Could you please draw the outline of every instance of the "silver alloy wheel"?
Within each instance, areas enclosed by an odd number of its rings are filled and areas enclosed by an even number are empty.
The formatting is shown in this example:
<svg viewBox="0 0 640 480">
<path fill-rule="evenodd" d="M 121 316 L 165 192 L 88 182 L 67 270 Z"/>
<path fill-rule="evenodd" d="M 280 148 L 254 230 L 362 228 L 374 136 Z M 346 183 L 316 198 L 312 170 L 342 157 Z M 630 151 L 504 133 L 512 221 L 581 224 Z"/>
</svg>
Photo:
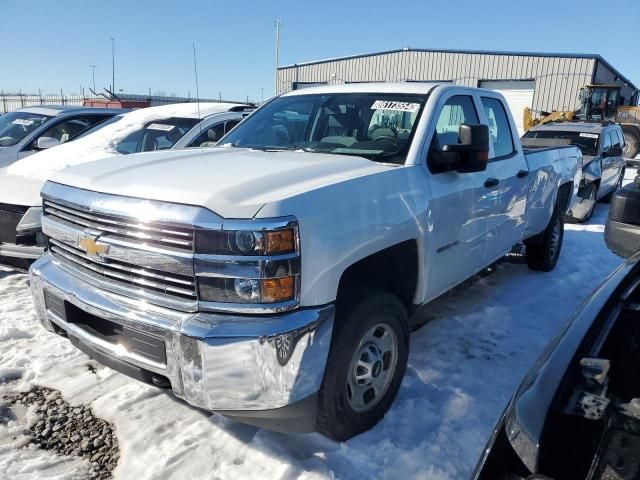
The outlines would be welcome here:
<svg viewBox="0 0 640 480">
<path fill-rule="evenodd" d="M 398 340 L 396 332 L 388 323 L 381 322 L 369 329 L 361 339 L 352 359 L 349 368 L 346 387 L 348 403 L 355 413 L 366 413 L 375 407 L 385 395 L 394 376 L 398 359 Z"/>
<path fill-rule="evenodd" d="M 556 254 L 558 250 L 560 239 L 560 219 L 559 216 L 554 226 L 551 234 L 550 245 L 550 257 L 551 259 L 555 258 Z"/>
</svg>

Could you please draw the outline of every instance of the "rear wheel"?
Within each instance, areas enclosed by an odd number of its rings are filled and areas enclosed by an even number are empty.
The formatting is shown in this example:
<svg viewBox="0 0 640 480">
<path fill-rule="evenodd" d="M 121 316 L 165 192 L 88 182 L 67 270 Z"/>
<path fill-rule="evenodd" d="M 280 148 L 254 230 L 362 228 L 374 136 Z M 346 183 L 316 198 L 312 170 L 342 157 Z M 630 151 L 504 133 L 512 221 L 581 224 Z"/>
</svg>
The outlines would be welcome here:
<svg viewBox="0 0 640 480">
<path fill-rule="evenodd" d="M 372 289 L 367 289 L 348 295 L 346 302 L 338 302 L 331 348 L 318 398 L 317 428 L 320 433 L 339 441 L 344 441 L 371 428 L 381 420 L 395 398 L 405 372 L 409 347 L 409 334 L 406 310 L 398 298 L 392 294 Z"/>
<path fill-rule="evenodd" d="M 638 155 L 640 148 L 640 139 L 636 136 L 628 132 L 624 132 L 625 145 L 623 153 L 624 157 L 628 158 L 633 159 Z"/>
<path fill-rule="evenodd" d="M 556 206 L 549 223 L 545 230 L 540 234 L 530 239 L 525 242 L 526 246 L 527 262 L 530 269 L 540 271 L 548 272 L 554 269 L 557 263 L 560 253 L 563 241 L 564 231 L 564 225 L 563 216 L 557 206 Z"/>
</svg>

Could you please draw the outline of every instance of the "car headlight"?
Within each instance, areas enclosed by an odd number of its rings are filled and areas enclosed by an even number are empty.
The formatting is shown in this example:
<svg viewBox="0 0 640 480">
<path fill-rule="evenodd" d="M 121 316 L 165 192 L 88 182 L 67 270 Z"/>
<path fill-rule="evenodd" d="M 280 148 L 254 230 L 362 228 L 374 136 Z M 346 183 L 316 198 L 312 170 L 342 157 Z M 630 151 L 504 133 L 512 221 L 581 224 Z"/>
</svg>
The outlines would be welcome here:
<svg viewBox="0 0 640 480">
<path fill-rule="evenodd" d="M 42 207 L 30 207 L 23 216 L 16 228 L 17 232 L 21 232 L 33 230 L 37 230 L 41 229 Z"/>
<path fill-rule="evenodd" d="M 195 230 L 195 271 L 197 279 L 199 300 L 202 310 L 217 310 L 235 312 L 249 311 L 267 313 L 292 309 L 297 307 L 300 287 L 300 251 L 298 225 L 294 218 L 253 221 L 234 221 L 223 223 L 223 230 Z"/>
</svg>

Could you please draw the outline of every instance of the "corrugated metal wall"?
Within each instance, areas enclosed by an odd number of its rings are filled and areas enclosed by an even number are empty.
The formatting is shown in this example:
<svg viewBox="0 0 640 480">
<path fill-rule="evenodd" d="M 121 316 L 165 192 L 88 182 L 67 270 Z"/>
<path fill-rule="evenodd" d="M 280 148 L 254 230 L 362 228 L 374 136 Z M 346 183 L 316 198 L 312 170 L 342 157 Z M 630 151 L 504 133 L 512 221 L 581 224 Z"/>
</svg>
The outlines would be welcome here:
<svg viewBox="0 0 640 480">
<path fill-rule="evenodd" d="M 532 108 L 539 110 L 573 109 L 577 104 L 579 91 L 582 86 L 591 83 L 595 60 L 590 58 L 579 58 L 448 52 L 406 50 L 316 63 L 282 68 L 278 72 L 278 94 L 292 90 L 295 82 L 315 82 L 338 83 L 375 81 L 451 81 L 457 84 L 476 87 L 481 80 L 535 80 L 536 88 Z"/>
</svg>

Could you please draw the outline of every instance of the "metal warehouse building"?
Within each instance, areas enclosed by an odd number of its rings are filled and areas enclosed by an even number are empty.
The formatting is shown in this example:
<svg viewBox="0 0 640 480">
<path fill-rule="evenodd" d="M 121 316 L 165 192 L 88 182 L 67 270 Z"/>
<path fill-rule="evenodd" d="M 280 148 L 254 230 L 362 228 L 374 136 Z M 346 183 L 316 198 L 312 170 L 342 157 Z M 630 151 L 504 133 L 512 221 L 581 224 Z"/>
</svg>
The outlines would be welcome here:
<svg viewBox="0 0 640 480">
<path fill-rule="evenodd" d="M 592 54 L 567 54 L 415 49 L 396 50 L 316 61 L 279 67 L 277 74 L 277 94 L 317 85 L 347 83 L 409 81 L 417 82 L 436 81 L 452 82 L 459 85 L 476 86 L 498 90 L 505 95 L 517 123 L 521 126 L 523 109 L 527 106 L 537 111 L 572 110 L 577 106 L 580 88 L 588 84 L 619 84 L 624 86 L 621 93 L 628 105 L 636 87 L 601 56 Z"/>
</svg>

